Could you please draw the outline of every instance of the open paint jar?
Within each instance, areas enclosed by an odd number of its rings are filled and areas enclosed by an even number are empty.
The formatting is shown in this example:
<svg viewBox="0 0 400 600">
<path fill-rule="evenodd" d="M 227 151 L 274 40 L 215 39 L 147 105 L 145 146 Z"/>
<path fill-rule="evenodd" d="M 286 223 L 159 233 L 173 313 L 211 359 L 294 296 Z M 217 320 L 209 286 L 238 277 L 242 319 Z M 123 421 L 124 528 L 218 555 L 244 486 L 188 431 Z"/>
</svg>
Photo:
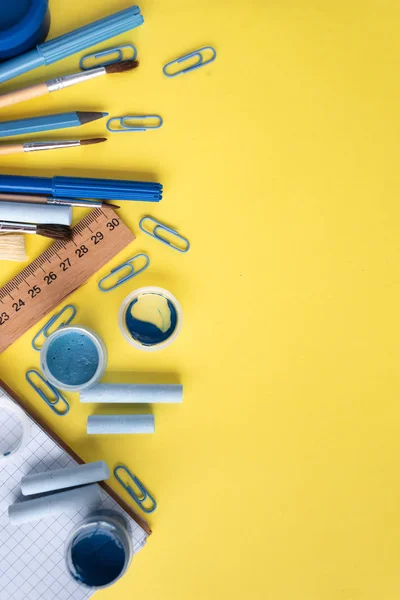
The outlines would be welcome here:
<svg viewBox="0 0 400 600">
<path fill-rule="evenodd" d="M 182 326 L 183 313 L 180 305 L 176 298 L 167 290 L 157 287 L 145 287 L 134 290 L 124 301 L 119 312 L 119 324 L 121 332 L 127 341 L 136 348 L 147 351 L 154 351 L 164 348 L 172 343 L 178 335 Z"/>
<path fill-rule="evenodd" d="M 23 53 L 34 48 L 45 40 L 49 31 L 50 23 L 50 14 L 48 4 L 48 0 L 0 0 L 0 62 Z"/>
<path fill-rule="evenodd" d="M 68 325 L 58 329 L 47 338 L 40 352 L 40 360 L 42 371 L 49 382 L 59 389 L 67 391 L 76 392 L 89 388 L 100 380 L 106 370 L 107 362 L 107 351 L 104 343 L 98 335 L 88 328 L 81 326 Z"/>
<path fill-rule="evenodd" d="M 99 511 L 87 518 L 73 529 L 68 538 L 65 548 L 65 554 L 68 571 L 75 581 L 86 587 L 97 589 L 108 587 L 121 578 L 129 567 L 133 554 L 131 541 L 125 521 L 119 514 L 112 511 Z"/>
</svg>

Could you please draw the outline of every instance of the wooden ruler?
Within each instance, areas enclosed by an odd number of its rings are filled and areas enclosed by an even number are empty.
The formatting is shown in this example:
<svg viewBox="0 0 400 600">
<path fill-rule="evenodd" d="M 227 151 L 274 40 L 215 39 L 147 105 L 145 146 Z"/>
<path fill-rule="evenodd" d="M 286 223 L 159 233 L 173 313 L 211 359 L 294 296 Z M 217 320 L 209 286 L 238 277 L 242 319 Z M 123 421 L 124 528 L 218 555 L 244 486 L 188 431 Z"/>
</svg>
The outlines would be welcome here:
<svg viewBox="0 0 400 600">
<path fill-rule="evenodd" d="M 73 237 L 71 241 L 57 241 L 53 244 L 18 275 L 0 289 L 0 354 L 15 341 L 83 284 L 96 272 L 135 239 L 134 235 L 111 208 L 105 207 L 93 210 L 73 228 Z"/>
</svg>

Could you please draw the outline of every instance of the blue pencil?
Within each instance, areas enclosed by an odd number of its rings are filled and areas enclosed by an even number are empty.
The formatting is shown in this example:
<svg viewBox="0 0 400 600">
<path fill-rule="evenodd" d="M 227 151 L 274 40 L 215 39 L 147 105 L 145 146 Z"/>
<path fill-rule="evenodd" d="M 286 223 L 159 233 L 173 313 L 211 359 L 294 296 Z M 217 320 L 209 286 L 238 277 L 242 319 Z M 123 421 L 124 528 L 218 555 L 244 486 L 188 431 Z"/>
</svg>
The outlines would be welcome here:
<svg viewBox="0 0 400 600">
<path fill-rule="evenodd" d="M 0 138 L 44 132 L 68 128 L 77 127 L 101 118 L 108 116 L 108 112 L 84 112 L 79 111 L 73 112 L 49 115 L 10 121 L 0 122 Z"/>
</svg>

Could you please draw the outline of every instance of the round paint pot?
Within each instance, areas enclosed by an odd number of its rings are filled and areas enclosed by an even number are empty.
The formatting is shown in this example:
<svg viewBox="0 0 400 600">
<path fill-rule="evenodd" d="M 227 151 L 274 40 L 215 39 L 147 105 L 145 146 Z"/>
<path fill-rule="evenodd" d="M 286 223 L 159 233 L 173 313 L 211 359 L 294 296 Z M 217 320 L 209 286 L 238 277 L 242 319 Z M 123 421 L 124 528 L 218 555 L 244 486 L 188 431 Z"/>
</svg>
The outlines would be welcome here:
<svg viewBox="0 0 400 600">
<path fill-rule="evenodd" d="M 68 537 L 65 548 L 65 557 L 68 571 L 76 582 L 91 589 L 96 589 L 109 587 L 121 578 L 129 567 L 133 555 L 132 544 L 125 521 L 118 512 L 104 510 L 95 513 L 88 517 L 74 528 Z"/>
<path fill-rule="evenodd" d="M 48 4 L 48 0 L 0 0 L 0 62 L 21 54 L 30 50 L 45 40 L 48 34 L 50 26 L 50 14 Z"/>
<path fill-rule="evenodd" d="M 105 372 L 107 364 L 107 350 L 105 344 L 98 335 L 88 328 L 70 325 L 58 329 L 48 337 L 41 350 L 40 357 L 41 369 L 48 381 L 57 388 L 65 391 L 78 392 L 88 388 L 97 383 Z"/>
<path fill-rule="evenodd" d="M 137 289 L 126 298 L 122 304 L 119 314 L 119 326 L 124 338 L 133 346 L 144 351 L 154 351 L 167 347 L 177 338 L 182 326 L 183 314 L 181 306 L 175 297 L 165 289 L 150 286 Z"/>
</svg>

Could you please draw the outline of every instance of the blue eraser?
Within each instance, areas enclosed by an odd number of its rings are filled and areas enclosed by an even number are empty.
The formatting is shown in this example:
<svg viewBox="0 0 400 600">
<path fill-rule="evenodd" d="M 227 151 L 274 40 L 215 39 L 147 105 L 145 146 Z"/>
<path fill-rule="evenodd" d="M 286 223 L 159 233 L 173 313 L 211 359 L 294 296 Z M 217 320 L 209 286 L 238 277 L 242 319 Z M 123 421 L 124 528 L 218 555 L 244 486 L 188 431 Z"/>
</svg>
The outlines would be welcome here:
<svg viewBox="0 0 400 600">
<path fill-rule="evenodd" d="M 48 34 L 50 26 L 50 13 L 48 4 L 48 0 L 0 0 L 0 62 L 19 55 L 32 49 L 38 44 L 42 43 L 46 38 Z"/>
</svg>

